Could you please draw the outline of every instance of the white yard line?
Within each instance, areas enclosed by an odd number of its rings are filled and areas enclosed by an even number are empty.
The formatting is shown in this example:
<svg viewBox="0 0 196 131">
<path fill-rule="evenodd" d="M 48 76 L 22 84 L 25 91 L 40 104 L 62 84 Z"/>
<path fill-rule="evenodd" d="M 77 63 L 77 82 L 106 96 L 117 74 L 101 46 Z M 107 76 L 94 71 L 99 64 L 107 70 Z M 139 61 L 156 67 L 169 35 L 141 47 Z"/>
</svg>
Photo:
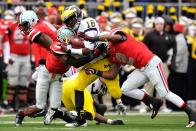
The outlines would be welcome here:
<svg viewBox="0 0 196 131">
<path fill-rule="evenodd" d="M 26 124 L 24 123 L 29 124 L 43 124 L 43 121 L 25 121 L 22 123 Z M 15 122 L 13 121 L 0 121 L 0 125 L 3 124 L 15 124 Z M 53 123 L 55 123 L 58 124 L 56 123 L 61 124 L 65 124 L 65 122 L 61 121 L 53 121 Z"/>
<path fill-rule="evenodd" d="M 143 115 L 141 116 L 146 115 L 151 115 L 151 112 L 145 113 L 131 112 L 127 112 L 127 115 L 130 116 L 138 116 Z M 165 113 L 161 112 L 157 115 L 164 115 L 162 116 L 167 115 L 165 116 L 170 115 L 185 115 L 185 113 L 183 112 L 177 112 Z M 17 115 L 13 114 L 2 114 L 4 115 L 0 115 L 0 119 L 2 117 L 12 117 Z M 119 114 L 118 113 L 108 112 L 104 114 L 107 116 L 108 115 L 114 116 Z"/>
</svg>

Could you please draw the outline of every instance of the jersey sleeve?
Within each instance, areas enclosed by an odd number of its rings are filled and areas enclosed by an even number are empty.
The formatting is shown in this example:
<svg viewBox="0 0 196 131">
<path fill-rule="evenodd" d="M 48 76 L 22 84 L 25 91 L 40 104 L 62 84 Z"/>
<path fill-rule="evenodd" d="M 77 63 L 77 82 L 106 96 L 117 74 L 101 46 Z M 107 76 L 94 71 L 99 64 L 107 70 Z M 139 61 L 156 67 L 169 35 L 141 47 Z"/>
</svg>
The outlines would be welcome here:
<svg viewBox="0 0 196 131">
<path fill-rule="evenodd" d="M 4 49 L 3 47 L 4 62 L 7 63 L 8 63 L 8 62 L 10 58 L 10 48 L 9 39 L 7 34 L 5 34 L 3 38 L 3 45 Z"/>
<path fill-rule="evenodd" d="M 34 29 L 29 33 L 29 37 L 32 42 L 33 42 L 36 37 L 37 36 L 42 33 L 40 32 L 42 31 L 36 30 L 38 29 Z"/>
</svg>

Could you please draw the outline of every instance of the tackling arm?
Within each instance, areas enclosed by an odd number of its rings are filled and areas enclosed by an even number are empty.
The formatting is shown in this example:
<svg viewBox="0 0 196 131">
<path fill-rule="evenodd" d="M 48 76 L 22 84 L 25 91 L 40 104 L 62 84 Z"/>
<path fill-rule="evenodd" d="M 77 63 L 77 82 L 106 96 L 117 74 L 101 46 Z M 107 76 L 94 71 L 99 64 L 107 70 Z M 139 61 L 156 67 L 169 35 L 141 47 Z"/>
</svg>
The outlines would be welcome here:
<svg viewBox="0 0 196 131">
<path fill-rule="evenodd" d="M 79 33 L 79 37 L 80 37 L 86 40 L 86 41 L 95 42 L 99 41 L 108 42 L 119 43 L 125 41 L 127 38 L 125 34 L 124 33 L 120 33 L 111 35 L 106 34 L 108 35 L 103 35 L 92 37 L 89 36 L 81 32 Z"/>
<path fill-rule="evenodd" d="M 115 79 L 119 71 L 120 67 L 120 65 L 113 63 L 108 71 L 101 71 L 91 68 L 86 68 L 85 70 L 88 75 L 92 74 L 99 75 L 97 76 L 102 77 L 106 79 L 111 79 L 111 80 Z"/>
<path fill-rule="evenodd" d="M 77 68 L 78 68 L 86 64 L 87 63 L 88 63 L 94 59 L 95 57 L 93 55 L 89 55 L 87 56 L 81 57 L 78 59 L 75 58 L 69 55 L 61 55 L 57 57 L 66 65 L 71 65 Z"/>
<path fill-rule="evenodd" d="M 36 35 L 34 39 L 33 38 L 33 42 L 38 43 L 41 45 L 43 45 L 45 48 L 50 49 L 50 46 L 53 42 L 53 40 L 47 35 L 43 33 L 39 33 L 41 34 Z"/>
</svg>

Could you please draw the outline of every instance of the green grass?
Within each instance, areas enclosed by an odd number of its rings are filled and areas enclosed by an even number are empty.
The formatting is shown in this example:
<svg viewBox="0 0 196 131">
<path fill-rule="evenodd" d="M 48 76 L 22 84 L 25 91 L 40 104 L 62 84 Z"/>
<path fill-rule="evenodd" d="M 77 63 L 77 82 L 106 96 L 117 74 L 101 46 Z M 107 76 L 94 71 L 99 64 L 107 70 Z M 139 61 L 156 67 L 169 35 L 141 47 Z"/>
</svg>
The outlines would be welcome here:
<svg viewBox="0 0 196 131">
<path fill-rule="evenodd" d="M 186 114 L 175 114 L 171 113 L 173 114 L 168 114 L 166 115 L 162 114 L 158 116 L 155 119 L 151 120 L 149 115 L 137 115 L 119 116 L 115 115 L 109 116 L 107 115 L 108 118 L 117 119 L 123 119 L 125 123 L 125 125 L 121 126 L 115 126 L 103 124 L 100 125 L 96 125 L 94 121 L 88 121 L 88 127 L 84 128 L 85 127 L 74 128 L 74 131 L 78 131 L 76 130 L 83 131 L 119 131 L 123 130 L 128 131 L 186 131 L 184 130 L 192 131 L 196 131 L 196 126 L 193 128 L 185 128 L 185 126 L 187 122 L 187 116 L 184 115 Z M 73 130 L 73 128 L 68 128 L 64 127 L 64 123 L 60 120 L 55 120 L 52 125 L 47 126 L 43 125 L 42 118 L 35 118 L 37 119 L 31 118 L 26 118 L 22 127 L 15 127 L 14 122 L 14 116 L 11 116 L 7 117 L 0 117 L 0 131 L 50 131 L 69 130 Z"/>
</svg>

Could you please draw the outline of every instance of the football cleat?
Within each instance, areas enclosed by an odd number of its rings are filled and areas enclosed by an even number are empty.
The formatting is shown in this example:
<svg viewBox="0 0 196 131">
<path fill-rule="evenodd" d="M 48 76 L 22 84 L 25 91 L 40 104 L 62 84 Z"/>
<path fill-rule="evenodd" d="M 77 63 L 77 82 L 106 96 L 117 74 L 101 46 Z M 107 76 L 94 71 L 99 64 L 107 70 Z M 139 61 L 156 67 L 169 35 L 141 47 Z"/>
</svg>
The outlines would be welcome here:
<svg viewBox="0 0 196 131">
<path fill-rule="evenodd" d="M 54 117 L 55 111 L 56 110 L 49 109 L 44 118 L 44 124 L 47 125 L 51 124 L 52 121 Z"/>
<path fill-rule="evenodd" d="M 65 127 L 71 127 L 69 128 L 76 127 L 80 127 L 78 126 L 87 127 L 87 123 L 86 122 L 82 124 L 78 124 L 76 121 L 75 123 L 71 123 L 65 124 Z"/>
<path fill-rule="evenodd" d="M 21 126 L 22 124 L 22 122 L 25 116 L 24 115 L 20 115 L 22 114 L 21 111 L 19 111 L 16 116 L 15 123 L 16 126 Z"/>
<path fill-rule="evenodd" d="M 157 115 L 159 110 L 163 103 L 164 102 L 160 99 L 155 99 L 150 105 L 149 107 L 152 109 L 152 113 L 151 117 L 152 119 Z"/>
<path fill-rule="evenodd" d="M 196 124 L 195 120 L 196 122 L 196 113 L 194 112 L 192 112 L 192 113 L 188 115 L 189 119 L 189 122 L 187 126 L 185 127 L 189 128 L 194 127 Z"/>
</svg>

